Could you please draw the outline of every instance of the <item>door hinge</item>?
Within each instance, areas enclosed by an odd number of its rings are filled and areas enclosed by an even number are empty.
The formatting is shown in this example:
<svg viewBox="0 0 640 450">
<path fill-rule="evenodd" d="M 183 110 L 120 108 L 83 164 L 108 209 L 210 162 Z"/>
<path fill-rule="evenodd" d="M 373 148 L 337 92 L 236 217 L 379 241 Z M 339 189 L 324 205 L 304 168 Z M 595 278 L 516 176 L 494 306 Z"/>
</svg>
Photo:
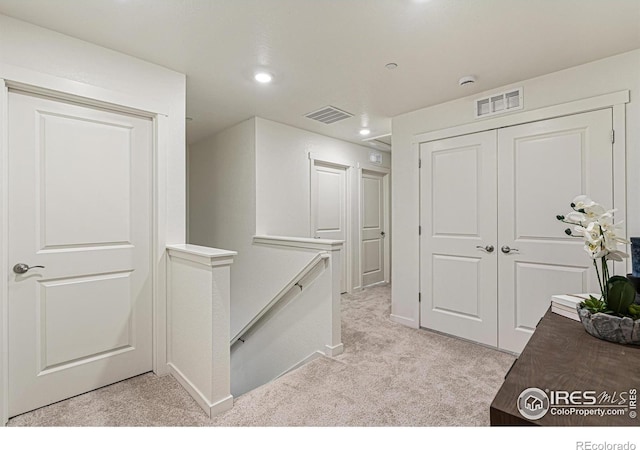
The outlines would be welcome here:
<svg viewBox="0 0 640 450">
<path fill-rule="evenodd" d="M 422 165 L 421 160 L 420 158 L 419 161 L 418 167 L 421 168 Z"/>
<path fill-rule="evenodd" d="M 422 229 L 420 225 L 419 228 L 419 235 L 421 235 Z"/>
<path fill-rule="evenodd" d="M 610 135 L 611 143 L 615 143 L 615 130 L 612 129 L 610 133 Z"/>
<path fill-rule="evenodd" d="M 419 291 L 418 298 L 419 303 L 421 303 L 421 294 Z"/>
</svg>

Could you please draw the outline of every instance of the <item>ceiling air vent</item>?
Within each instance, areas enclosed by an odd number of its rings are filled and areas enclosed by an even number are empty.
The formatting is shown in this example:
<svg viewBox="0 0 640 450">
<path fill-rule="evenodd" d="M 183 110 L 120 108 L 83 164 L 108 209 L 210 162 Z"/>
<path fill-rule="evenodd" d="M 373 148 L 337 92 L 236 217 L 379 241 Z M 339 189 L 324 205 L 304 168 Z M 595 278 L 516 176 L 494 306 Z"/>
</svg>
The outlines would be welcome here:
<svg viewBox="0 0 640 450">
<path fill-rule="evenodd" d="M 306 114 L 305 117 L 314 120 L 321 122 L 325 124 L 331 124 L 348 118 L 353 117 L 353 114 L 346 112 L 332 106 L 326 106 L 316 111 Z"/>
<path fill-rule="evenodd" d="M 518 88 L 478 99 L 475 102 L 475 117 L 480 118 L 508 112 L 523 109 L 523 88 Z"/>
</svg>

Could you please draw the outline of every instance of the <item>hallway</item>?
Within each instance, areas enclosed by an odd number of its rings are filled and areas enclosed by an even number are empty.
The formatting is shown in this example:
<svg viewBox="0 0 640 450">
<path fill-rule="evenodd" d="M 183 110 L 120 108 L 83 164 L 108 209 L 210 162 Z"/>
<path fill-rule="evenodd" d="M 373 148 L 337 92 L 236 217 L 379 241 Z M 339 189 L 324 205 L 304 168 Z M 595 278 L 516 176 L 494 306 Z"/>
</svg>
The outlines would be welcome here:
<svg viewBox="0 0 640 450">
<path fill-rule="evenodd" d="M 233 409 L 210 420 L 173 378 L 146 374 L 10 419 L 9 426 L 483 426 L 489 425 L 489 406 L 514 358 L 510 355 L 478 345 L 427 331 L 412 329 L 390 322 L 390 286 L 376 286 L 357 293 L 342 295 L 344 353 L 336 358 L 322 357 L 274 381 L 236 399 Z"/>
</svg>

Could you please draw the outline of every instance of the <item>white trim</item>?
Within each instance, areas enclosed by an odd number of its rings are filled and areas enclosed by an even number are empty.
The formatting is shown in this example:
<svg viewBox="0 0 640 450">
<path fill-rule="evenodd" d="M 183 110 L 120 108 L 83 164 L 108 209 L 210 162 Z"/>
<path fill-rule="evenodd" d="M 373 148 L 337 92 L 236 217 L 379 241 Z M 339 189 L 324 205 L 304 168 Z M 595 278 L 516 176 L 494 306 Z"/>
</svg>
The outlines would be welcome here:
<svg viewBox="0 0 640 450">
<path fill-rule="evenodd" d="M 8 145 L 7 127 L 8 117 L 8 88 L 11 87 L 24 92 L 52 97 L 56 99 L 71 101 L 88 106 L 105 108 L 113 111 L 129 113 L 150 118 L 153 123 L 153 133 L 151 167 L 152 196 L 151 200 L 152 219 L 150 259 L 151 258 L 153 334 L 152 339 L 153 371 L 158 375 L 167 374 L 166 297 L 166 258 L 164 252 L 166 236 L 167 212 L 166 208 L 167 182 L 166 168 L 168 147 L 166 143 L 169 136 L 165 107 L 154 100 L 110 90 L 3 63 L 0 67 L 0 79 L 2 90 L 0 97 L 0 127 L 0 161 L 2 173 L 2 179 L 0 187 L 0 210 L 2 217 L 0 228 L 2 248 L 0 267 L 1 273 L 6 275 L 8 271 L 8 255 L 7 251 L 8 231 L 6 227 L 8 195 L 7 177 Z M 8 288 L 6 276 L 2 275 L 0 283 L 0 349 L 2 349 L 0 369 L 0 427 L 8 422 L 8 318 L 6 313 L 8 306 Z"/>
<path fill-rule="evenodd" d="M 229 410 L 233 407 L 233 396 L 230 395 L 213 403 L 209 402 L 206 398 L 180 371 L 171 363 L 167 363 L 170 373 L 178 382 L 191 396 L 196 402 L 210 418 L 216 415 Z"/>
<path fill-rule="evenodd" d="M 189 144 L 187 144 L 185 150 L 185 211 L 185 242 L 188 243 L 190 242 L 190 170 L 190 161 L 191 157 Z"/>
<path fill-rule="evenodd" d="M 527 123 L 602 109 L 630 102 L 630 90 L 624 90 L 612 93 L 541 108 L 505 116 L 496 117 L 481 121 L 414 135 L 412 143 L 423 143 L 458 136 Z"/>
<path fill-rule="evenodd" d="M 327 345 L 325 345 L 325 350 L 324 354 L 329 357 L 334 357 L 338 356 L 344 352 L 344 347 L 343 343 L 339 343 L 339 344 L 333 346 Z"/>
<path fill-rule="evenodd" d="M 4 80 L 0 79 L 0 248 L 3 249 L 0 253 L 0 296 L 0 426 L 4 426 L 8 421 L 8 346 L 8 274 L 9 269 L 8 256 L 8 138 L 8 89 Z"/>
<path fill-rule="evenodd" d="M 166 233 L 166 217 L 165 200 L 167 187 L 166 171 L 160 169 L 166 166 L 166 155 L 167 147 L 163 138 L 162 134 L 168 125 L 166 116 L 156 116 L 153 121 L 153 146 L 151 159 L 152 163 L 152 240 L 151 244 L 152 298 L 152 339 L 153 343 L 152 354 L 152 368 L 154 373 L 159 376 L 164 376 L 170 374 L 167 365 L 167 315 L 166 272 L 164 244 Z"/>
<path fill-rule="evenodd" d="M 614 132 L 613 153 L 613 180 L 614 184 L 613 189 L 613 208 L 619 209 L 615 214 L 616 222 L 622 222 L 624 227 L 624 235 L 628 237 L 628 227 L 626 214 L 627 208 L 627 190 L 626 137 L 626 113 L 624 104 L 620 104 L 612 106 L 612 124 Z M 614 273 L 623 276 L 631 272 L 631 258 L 627 258 L 624 262 L 614 262 Z M 629 243 L 626 250 L 631 255 L 630 247 Z"/>
<path fill-rule="evenodd" d="M 317 239 L 296 237 L 274 236 L 258 235 L 253 237 L 253 244 L 293 247 L 322 251 L 340 251 L 344 244 L 343 240 Z"/>
<path fill-rule="evenodd" d="M 358 163 L 358 168 L 364 170 L 385 174 L 389 174 L 391 173 L 391 169 L 386 167 L 370 164 L 362 163 Z"/>
<path fill-rule="evenodd" d="M 237 255 L 237 251 L 232 251 L 189 244 L 173 244 L 166 247 L 170 256 L 173 257 L 190 261 L 212 267 L 222 265 L 230 265 L 233 261 L 233 257 Z"/>
<path fill-rule="evenodd" d="M 353 224 L 354 220 L 353 215 L 353 180 L 354 176 L 353 171 L 356 169 L 352 166 L 346 169 L 346 181 L 345 204 L 346 208 L 345 221 L 345 243 L 344 241 L 342 264 L 347 266 L 343 270 L 343 274 L 346 273 L 345 285 L 347 293 L 353 293 L 353 273 L 354 259 L 360 257 L 359 252 L 354 252 L 354 243 L 352 242 Z"/>
<path fill-rule="evenodd" d="M 55 76 L 8 64 L 0 64 L 0 75 L 6 82 L 8 86 L 23 91 L 51 96 L 56 98 L 75 101 L 79 100 L 85 105 L 106 107 L 112 110 L 142 114 L 148 117 L 148 113 L 167 116 L 168 106 L 160 103 L 155 99 L 139 97 L 124 93 Z"/>
<path fill-rule="evenodd" d="M 417 320 L 407 317 L 405 317 L 393 314 L 390 314 L 390 318 L 393 322 L 406 326 L 417 329 L 420 328 L 418 324 Z"/>
<path fill-rule="evenodd" d="M 336 166 L 346 168 L 351 168 L 356 167 L 357 164 L 353 161 L 346 159 L 339 158 L 333 157 L 329 158 L 321 156 L 309 151 L 308 156 L 312 164 L 316 161 L 322 163 Z"/>
</svg>

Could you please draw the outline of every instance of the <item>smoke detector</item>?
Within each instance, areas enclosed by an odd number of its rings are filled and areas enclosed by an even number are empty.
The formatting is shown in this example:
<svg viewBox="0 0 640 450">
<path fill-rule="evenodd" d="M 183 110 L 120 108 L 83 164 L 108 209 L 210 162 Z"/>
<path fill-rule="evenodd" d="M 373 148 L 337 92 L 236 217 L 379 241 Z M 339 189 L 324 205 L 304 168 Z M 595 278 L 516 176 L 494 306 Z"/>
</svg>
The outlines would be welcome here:
<svg viewBox="0 0 640 450">
<path fill-rule="evenodd" d="M 474 76 L 465 76 L 459 79 L 459 85 L 462 86 L 469 85 L 475 83 L 476 79 Z"/>
</svg>

